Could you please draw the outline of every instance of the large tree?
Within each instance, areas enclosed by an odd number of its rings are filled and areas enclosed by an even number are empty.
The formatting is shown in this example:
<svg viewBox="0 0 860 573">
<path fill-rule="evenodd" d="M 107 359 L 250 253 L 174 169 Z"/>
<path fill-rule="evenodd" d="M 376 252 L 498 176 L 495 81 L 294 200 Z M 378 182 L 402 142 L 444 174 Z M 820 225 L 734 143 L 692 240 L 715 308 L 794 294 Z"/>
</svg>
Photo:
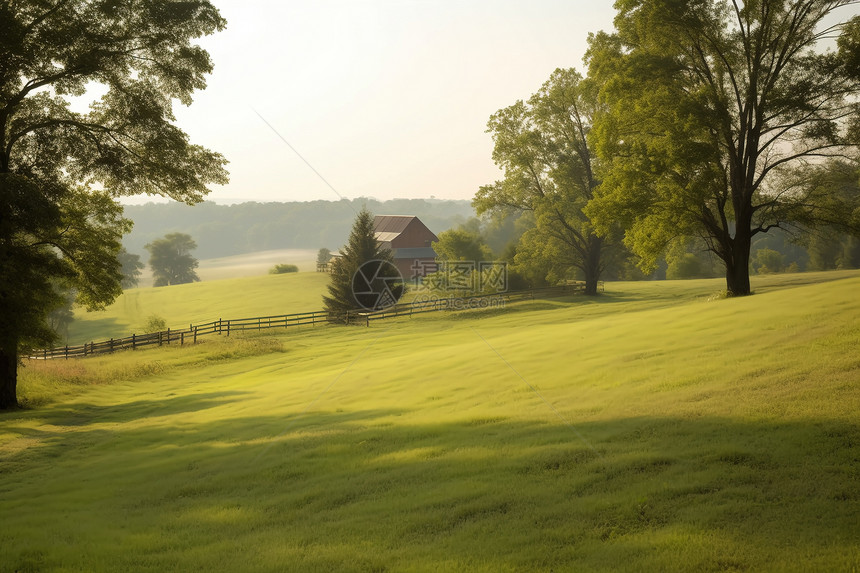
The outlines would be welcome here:
<svg viewBox="0 0 860 573">
<path fill-rule="evenodd" d="M 698 235 L 725 265 L 727 291 L 734 295 L 748 295 L 751 239 L 774 228 L 848 224 L 845 205 L 835 205 L 829 189 L 801 182 L 797 175 L 825 156 L 845 156 L 854 153 L 860 140 L 860 82 L 860 18 L 838 22 L 838 8 L 856 4 L 856 0 L 754 0 L 745 2 L 708 0 L 618 0 L 615 34 L 600 33 L 590 38 L 589 75 L 601 83 L 602 112 L 596 117 L 592 138 L 604 169 L 602 186 L 587 211 L 602 228 L 621 219 L 627 228 L 625 242 L 639 257 L 647 270 L 678 237 Z M 838 50 L 814 51 L 822 39 L 838 37 Z"/>
<path fill-rule="evenodd" d="M 143 193 L 163 195 L 193 204 L 205 195 L 208 184 L 227 182 L 222 156 L 190 143 L 186 135 L 173 124 L 172 100 L 190 104 L 193 91 L 205 87 L 205 75 L 213 69 L 208 54 L 192 41 L 224 27 L 225 21 L 208 1 L 24 0 L 0 3 L 0 410 L 17 406 L 17 368 L 19 354 L 56 338 L 47 321 L 48 313 L 62 303 L 54 284 L 63 283 L 76 290 L 78 302 L 90 309 L 102 308 L 120 293 L 119 237 L 130 228 L 115 197 Z M 103 94 L 84 114 L 72 107 L 70 98 L 87 95 L 89 87 L 98 87 Z"/>
<path fill-rule="evenodd" d="M 480 188 L 473 201 L 477 214 L 508 209 L 534 212 L 535 227 L 524 234 L 520 242 L 528 246 L 521 252 L 544 259 L 561 275 L 571 268 L 579 268 L 586 280 L 586 294 L 597 294 L 597 284 L 604 267 L 604 255 L 607 239 L 598 235 L 583 210 L 600 184 L 595 172 L 595 160 L 588 142 L 596 101 L 594 88 L 573 69 L 557 69 L 543 87 L 526 102 L 520 101 L 491 115 L 488 127 L 494 141 L 493 159 L 504 172 L 504 179 Z"/>
<path fill-rule="evenodd" d="M 154 278 L 153 286 L 158 287 L 196 282 L 200 280 L 195 270 L 199 264 L 198 260 L 190 253 L 197 247 L 196 243 L 190 235 L 182 233 L 170 233 L 161 238 L 153 241 L 144 247 L 150 252 L 149 264 Z"/>
</svg>

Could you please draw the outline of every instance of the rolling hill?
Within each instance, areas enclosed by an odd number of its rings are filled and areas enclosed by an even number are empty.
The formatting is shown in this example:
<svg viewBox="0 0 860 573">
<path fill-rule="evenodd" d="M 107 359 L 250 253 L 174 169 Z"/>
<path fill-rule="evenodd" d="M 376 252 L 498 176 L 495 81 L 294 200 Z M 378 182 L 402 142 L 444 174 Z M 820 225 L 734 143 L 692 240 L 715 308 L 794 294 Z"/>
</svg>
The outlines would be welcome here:
<svg viewBox="0 0 860 573">
<path fill-rule="evenodd" d="M 501 311 L 436 314 L 381 322 L 371 327 L 322 327 L 274 336 L 214 338 L 192 347 L 154 349 L 86 360 L 31 363 L 22 371 L 22 392 L 33 408 L 3 416 L 0 431 L 0 570 L 91 570 L 378 571 L 853 570 L 860 566 L 858 500 L 860 381 L 860 273 L 759 277 L 755 297 L 713 300 L 720 281 L 609 284 L 605 297 L 538 300 Z"/>
</svg>

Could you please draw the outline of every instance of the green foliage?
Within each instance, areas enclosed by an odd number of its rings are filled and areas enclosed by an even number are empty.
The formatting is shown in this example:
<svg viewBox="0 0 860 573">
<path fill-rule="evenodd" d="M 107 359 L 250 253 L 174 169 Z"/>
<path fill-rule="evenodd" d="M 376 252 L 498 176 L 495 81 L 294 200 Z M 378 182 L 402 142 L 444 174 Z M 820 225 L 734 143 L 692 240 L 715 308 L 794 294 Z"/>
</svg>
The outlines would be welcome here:
<svg viewBox="0 0 860 573">
<path fill-rule="evenodd" d="M 476 263 L 483 261 L 492 261 L 494 257 L 492 252 L 479 232 L 462 228 L 448 230 L 438 234 L 439 241 L 432 244 L 438 259 L 448 261 L 472 261 Z"/>
<path fill-rule="evenodd" d="M 146 266 L 141 261 L 139 255 L 128 253 L 123 247 L 117 255 L 121 268 L 121 272 L 123 276 L 121 283 L 123 289 L 133 288 L 138 287 L 141 270 Z"/>
<path fill-rule="evenodd" d="M 763 248 L 756 251 L 752 264 L 754 269 L 757 274 L 770 274 L 782 272 L 785 270 L 784 258 L 782 254 L 775 250 Z"/>
<path fill-rule="evenodd" d="M 596 285 L 603 267 L 601 258 L 608 239 L 597 235 L 583 209 L 593 196 L 599 182 L 594 172 L 596 161 L 587 140 L 597 105 L 595 87 L 572 69 L 558 69 L 527 102 L 520 101 L 493 114 L 487 124 L 494 141 L 493 160 L 504 171 L 505 179 L 480 188 L 473 201 L 478 214 L 515 210 L 533 212 L 535 226 L 521 237 L 532 256 L 542 256 L 555 275 L 564 276 L 574 267 L 585 275 L 588 294 L 596 294 Z M 538 244 L 546 245 L 545 249 L 534 248 Z"/>
<path fill-rule="evenodd" d="M 339 251 L 341 255 L 333 261 L 328 288 L 329 296 L 323 296 L 324 308 L 329 314 L 331 322 L 342 322 L 347 312 L 359 308 L 359 304 L 354 295 L 353 286 L 353 277 L 361 265 L 372 260 L 393 262 L 393 256 L 389 249 L 381 247 L 376 239 L 373 224 L 373 215 L 364 207 L 357 215 L 353 224 L 347 244 Z"/>
<path fill-rule="evenodd" d="M 294 273 L 299 271 L 298 266 L 291 264 L 277 264 L 269 270 L 269 274 L 277 274 Z"/>
<path fill-rule="evenodd" d="M 666 278 L 670 280 L 679 279 L 701 278 L 702 274 L 702 265 L 698 258 L 692 253 L 683 253 L 678 257 L 674 258 L 668 265 L 666 272 Z"/>
<path fill-rule="evenodd" d="M 30 1 L 0 3 L 0 186 L 0 358 L 0 409 L 15 407 L 17 355 L 25 350 L 49 343 L 55 336 L 47 322 L 47 314 L 63 302 L 52 286 L 59 282 L 75 289 L 79 303 L 90 309 L 102 308 L 120 294 L 119 238 L 131 228 L 115 197 L 145 193 L 164 195 L 192 203 L 201 200 L 209 183 L 226 183 L 223 157 L 191 143 L 185 134 L 173 125 L 173 100 L 189 105 L 193 91 L 205 87 L 204 75 L 213 69 L 207 53 L 194 40 L 224 27 L 224 20 L 206 0 L 182 2 L 120 5 L 114 2 L 75 0 L 49 3 Z M 93 83 L 107 91 L 85 114 L 71 110 L 70 98 L 84 96 Z"/>
<path fill-rule="evenodd" d="M 89 309 L 101 309 L 121 291 L 119 266 L 116 257 L 120 247 L 119 237 L 131 224 L 121 216 L 121 207 L 114 202 L 107 193 L 93 192 L 57 181 L 51 182 L 0 170 L 0 305 L 0 409 L 14 408 L 16 404 L 16 368 L 18 354 L 53 343 L 58 337 L 49 320 L 49 313 L 66 305 L 64 289 L 75 289 L 78 303 Z"/>
<path fill-rule="evenodd" d="M 822 270 L 848 268 L 860 268 L 860 168 L 856 162 L 843 161 L 831 161 L 806 170 L 800 179 L 807 192 L 821 195 L 827 190 L 829 200 L 819 206 L 827 218 L 823 224 L 814 225 L 805 242 L 809 255 L 809 268 L 813 270 Z"/>
<path fill-rule="evenodd" d="M 143 327 L 143 332 L 148 334 L 153 333 L 161 332 L 167 330 L 167 325 L 166 320 L 162 317 L 156 314 L 151 314 L 147 319 Z"/>
<path fill-rule="evenodd" d="M 170 233 L 163 238 L 155 240 L 145 246 L 150 253 L 149 264 L 152 270 L 154 278 L 154 286 L 157 287 L 195 282 L 200 280 L 195 271 L 200 263 L 189 253 L 196 248 L 196 243 L 189 235 L 182 233 Z"/>
<path fill-rule="evenodd" d="M 727 289 L 738 295 L 750 294 L 748 262 L 753 237 L 775 228 L 793 225 L 808 226 L 817 220 L 833 220 L 832 214 L 851 213 L 851 209 L 831 209 L 835 196 L 832 189 L 807 185 L 808 158 L 826 155 L 844 156 L 857 150 L 857 122 L 855 106 L 860 87 L 842 60 L 856 51 L 845 38 L 841 54 L 815 52 L 819 25 L 842 3 L 827 2 L 763 0 L 734 11 L 725 3 L 668 3 L 635 1 L 617 3 L 616 33 L 591 35 L 588 59 L 590 77 L 601 84 L 601 105 L 591 137 L 601 161 L 602 186 L 586 211 L 604 233 L 620 220 L 626 229 L 625 244 L 640 257 L 643 270 L 654 270 L 659 258 L 678 237 L 701 235 L 726 267 Z M 856 24 L 844 30 L 856 36 Z"/>
</svg>

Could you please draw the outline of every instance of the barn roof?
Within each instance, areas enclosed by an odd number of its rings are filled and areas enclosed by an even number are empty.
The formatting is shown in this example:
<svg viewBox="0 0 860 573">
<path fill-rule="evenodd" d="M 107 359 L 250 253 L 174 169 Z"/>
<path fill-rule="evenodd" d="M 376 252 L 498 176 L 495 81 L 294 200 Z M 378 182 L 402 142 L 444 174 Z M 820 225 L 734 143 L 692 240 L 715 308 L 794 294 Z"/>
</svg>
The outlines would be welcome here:
<svg viewBox="0 0 860 573">
<path fill-rule="evenodd" d="M 374 231 L 377 233 L 394 233 L 395 236 L 403 232 L 412 220 L 418 218 L 414 216 L 392 215 L 377 215 L 374 219 Z"/>
<path fill-rule="evenodd" d="M 389 242 L 401 234 L 398 232 L 382 232 L 378 231 L 374 234 L 376 239 L 381 242 Z"/>
</svg>

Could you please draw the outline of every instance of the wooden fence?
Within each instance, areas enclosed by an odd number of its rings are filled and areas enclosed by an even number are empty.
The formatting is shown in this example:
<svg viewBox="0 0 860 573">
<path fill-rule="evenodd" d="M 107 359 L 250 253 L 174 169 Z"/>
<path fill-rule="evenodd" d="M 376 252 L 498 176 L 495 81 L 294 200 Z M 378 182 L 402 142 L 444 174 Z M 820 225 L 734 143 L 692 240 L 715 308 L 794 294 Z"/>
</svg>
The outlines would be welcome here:
<svg viewBox="0 0 860 573">
<path fill-rule="evenodd" d="M 199 337 L 216 334 L 229 336 L 231 333 L 269 329 L 288 329 L 305 325 L 313 326 L 334 321 L 350 324 L 358 323 L 369 326 L 372 321 L 446 310 L 451 311 L 493 308 L 502 308 L 509 303 L 579 293 L 584 291 L 584 283 L 573 283 L 554 287 L 487 295 L 441 298 L 431 297 L 419 298 L 413 302 L 394 305 L 381 311 L 371 312 L 355 310 L 338 317 L 331 316 L 327 311 L 320 311 L 238 319 L 218 320 L 196 325 L 192 324 L 186 329 L 168 329 L 163 331 L 95 342 L 72 346 L 67 345 L 33 352 L 26 358 L 38 360 L 78 358 L 114 352 L 118 350 L 133 350 L 150 346 L 195 344 Z"/>
</svg>

